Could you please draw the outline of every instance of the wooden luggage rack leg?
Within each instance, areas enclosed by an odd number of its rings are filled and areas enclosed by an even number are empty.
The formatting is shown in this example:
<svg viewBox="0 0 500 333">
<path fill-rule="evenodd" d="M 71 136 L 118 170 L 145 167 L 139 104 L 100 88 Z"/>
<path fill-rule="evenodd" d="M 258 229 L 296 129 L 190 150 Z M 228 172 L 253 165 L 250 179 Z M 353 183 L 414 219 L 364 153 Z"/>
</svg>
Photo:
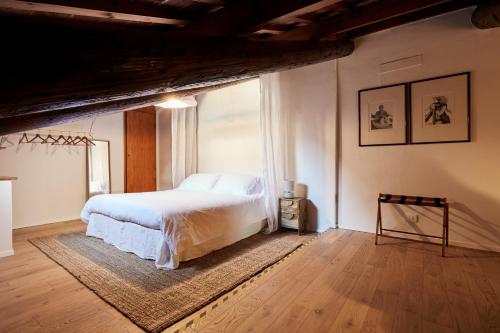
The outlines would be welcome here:
<svg viewBox="0 0 500 333">
<path fill-rule="evenodd" d="M 382 236 L 381 223 L 381 206 L 380 199 L 379 197 L 378 202 L 377 218 L 376 227 L 376 232 L 375 241 L 375 245 L 378 245 L 378 237 L 379 235 Z"/>
</svg>

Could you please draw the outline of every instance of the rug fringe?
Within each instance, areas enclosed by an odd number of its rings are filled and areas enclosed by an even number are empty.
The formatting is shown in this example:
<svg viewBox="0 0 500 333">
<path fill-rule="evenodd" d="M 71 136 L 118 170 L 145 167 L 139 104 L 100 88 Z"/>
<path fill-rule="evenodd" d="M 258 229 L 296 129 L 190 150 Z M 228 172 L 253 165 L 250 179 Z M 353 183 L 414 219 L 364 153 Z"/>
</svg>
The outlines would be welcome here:
<svg viewBox="0 0 500 333">
<path fill-rule="evenodd" d="M 302 252 L 307 247 L 331 230 L 330 228 L 318 234 L 309 240 L 277 262 L 266 268 L 262 271 L 223 295 L 207 305 L 164 330 L 163 333 L 174 333 L 193 332 L 197 331 L 192 327 L 197 325 L 201 320 L 206 319 L 208 315 L 216 311 L 222 311 L 231 303 L 235 303 L 249 293 L 252 289 L 246 287 L 254 286 L 278 266 L 287 261 L 298 253 Z M 225 306 L 223 310 L 221 305 Z"/>
</svg>

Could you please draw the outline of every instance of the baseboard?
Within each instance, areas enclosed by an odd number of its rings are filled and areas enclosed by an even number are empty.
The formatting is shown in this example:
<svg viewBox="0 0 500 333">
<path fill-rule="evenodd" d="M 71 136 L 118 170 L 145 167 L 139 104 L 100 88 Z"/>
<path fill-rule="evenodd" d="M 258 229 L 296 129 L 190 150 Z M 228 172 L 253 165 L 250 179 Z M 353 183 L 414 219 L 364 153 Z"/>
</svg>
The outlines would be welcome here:
<svg viewBox="0 0 500 333">
<path fill-rule="evenodd" d="M 77 216 L 79 217 L 65 219 L 63 220 L 53 221 L 36 224 L 22 225 L 17 225 L 13 226 L 13 230 L 18 229 L 32 227 L 46 225 L 64 222 L 74 221 L 77 220 L 81 220 L 80 216 Z"/>
<path fill-rule="evenodd" d="M 487 251 L 496 252 L 500 252 L 500 245 L 488 244 L 481 244 L 481 245 L 474 243 L 469 242 L 457 241 L 450 239 L 449 242 L 450 245 L 460 247 L 480 250 Z M 368 230 L 365 228 L 354 226 L 339 225 L 339 228 L 344 229 L 357 231 L 370 233 L 373 234 L 375 233 L 374 230 Z"/>
<path fill-rule="evenodd" d="M 338 228 L 343 229 L 351 230 L 355 231 L 371 233 L 374 234 L 374 230 L 370 230 L 356 226 L 353 226 L 339 225 Z"/>
<path fill-rule="evenodd" d="M 14 255 L 14 250 L 8 250 L 4 251 L 0 251 L 0 257 L 5 257 Z"/>
</svg>

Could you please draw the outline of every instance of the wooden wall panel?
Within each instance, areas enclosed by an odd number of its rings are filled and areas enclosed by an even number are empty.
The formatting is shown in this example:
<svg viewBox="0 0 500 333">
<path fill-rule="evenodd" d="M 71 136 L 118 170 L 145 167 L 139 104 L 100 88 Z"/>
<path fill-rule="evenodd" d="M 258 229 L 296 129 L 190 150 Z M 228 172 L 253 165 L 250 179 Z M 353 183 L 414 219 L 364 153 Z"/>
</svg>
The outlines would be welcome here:
<svg viewBox="0 0 500 333">
<path fill-rule="evenodd" d="M 125 145 L 125 192 L 141 192 L 156 191 L 157 184 L 156 181 L 156 112 L 154 107 L 147 107 L 141 109 L 125 112 L 124 121 Z"/>
</svg>

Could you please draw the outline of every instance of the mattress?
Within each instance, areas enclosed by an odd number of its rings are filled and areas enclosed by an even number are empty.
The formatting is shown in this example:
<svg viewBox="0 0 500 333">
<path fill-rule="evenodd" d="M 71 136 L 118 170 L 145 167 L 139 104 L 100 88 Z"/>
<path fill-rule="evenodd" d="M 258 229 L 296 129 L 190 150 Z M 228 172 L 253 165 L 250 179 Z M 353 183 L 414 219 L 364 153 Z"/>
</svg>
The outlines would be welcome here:
<svg viewBox="0 0 500 333">
<path fill-rule="evenodd" d="M 200 256 L 249 236 L 261 229 L 262 221 L 266 219 L 264 200 L 262 195 L 233 195 L 205 192 L 187 191 L 177 189 L 157 192 L 97 195 L 88 200 L 81 214 L 82 220 L 88 224 L 87 235 L 101 238 L 123 250 L 135 253 L 143 258 L 154 259 L 158 268 L 171 269 L 178 267 L 180 261 L 187 260 Z"/>
</svg>

